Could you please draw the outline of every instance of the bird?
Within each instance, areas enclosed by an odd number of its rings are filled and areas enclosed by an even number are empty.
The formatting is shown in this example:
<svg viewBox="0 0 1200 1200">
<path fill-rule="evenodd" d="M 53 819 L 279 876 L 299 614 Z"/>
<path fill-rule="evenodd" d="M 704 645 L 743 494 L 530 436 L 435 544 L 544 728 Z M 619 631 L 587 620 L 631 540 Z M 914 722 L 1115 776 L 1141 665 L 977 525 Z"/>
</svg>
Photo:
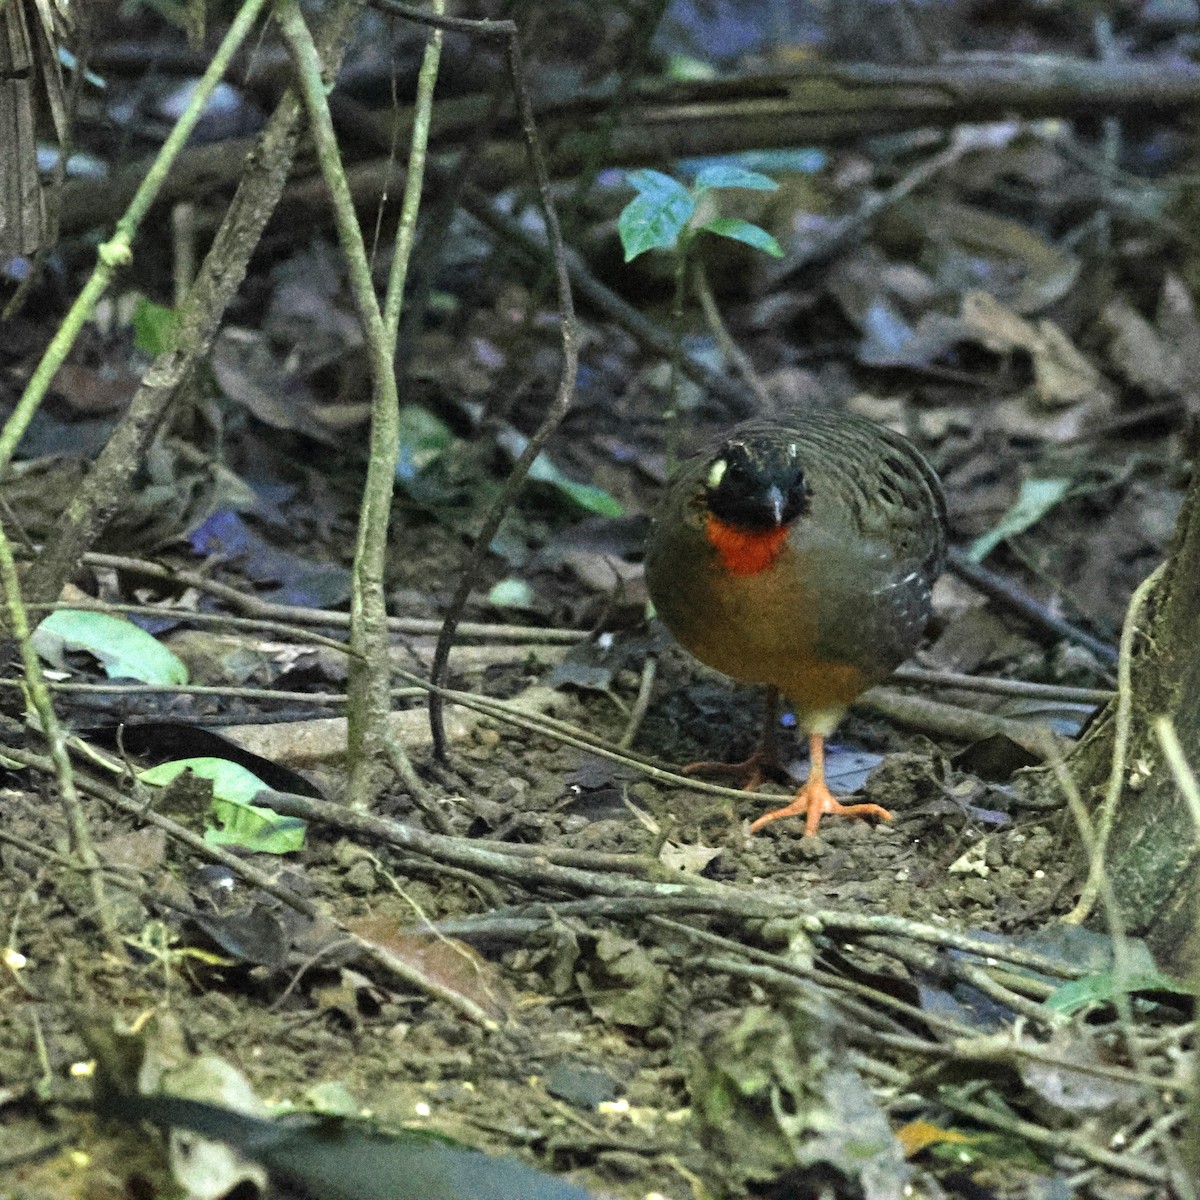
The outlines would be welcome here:
<svg viewBox="0 0 1200 1200">
<path fill-rule="evenodd" d="M 887 678 L 919 645 L 930 615 L 932 585 L 945 564 L 947 521 L 944 496 L 937 474 L 910 440 L 886 427 L 854 414 L 816 408 L 757 418 L 735 426 L 681 465 L 669 482 L 651 523 L 644 559 L 647 590 L 657 615 L 677 641 L 699 661 L 738 681 L 767 686 L 768 722 L 759 751 L 733 769 L 748 775 L 751 790 L 774 758 L 774 705 L 780 692 L 793 703 L 798 730 L 809 736 L 809 775 L 789 804 L 758 817 L 750 826 L 751 833 L 780 818 L 804 814 L 806 835 L 816 835 L 823 814 L 892 819 L 880 804 L 841 804 L 825 782 L 824 747 L 851 703 L 867 688 Z"/>
</svg>

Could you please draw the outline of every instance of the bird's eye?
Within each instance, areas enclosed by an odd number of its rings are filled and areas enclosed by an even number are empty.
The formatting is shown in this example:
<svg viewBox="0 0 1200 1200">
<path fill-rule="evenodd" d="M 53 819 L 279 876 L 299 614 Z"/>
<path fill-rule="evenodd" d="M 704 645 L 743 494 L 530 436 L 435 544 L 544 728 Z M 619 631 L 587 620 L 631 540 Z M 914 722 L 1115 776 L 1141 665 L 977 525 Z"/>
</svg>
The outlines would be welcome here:
<svg viewBox="0 0 1200 1200">
<path fill-rule="evenodd" d="M 723 458 L 715 461 L 710 468 L 707 478 L 706 483 L 707 488 L 714 491 L 720 484 L 728 467 L 727 461 Z"/>
</svg>

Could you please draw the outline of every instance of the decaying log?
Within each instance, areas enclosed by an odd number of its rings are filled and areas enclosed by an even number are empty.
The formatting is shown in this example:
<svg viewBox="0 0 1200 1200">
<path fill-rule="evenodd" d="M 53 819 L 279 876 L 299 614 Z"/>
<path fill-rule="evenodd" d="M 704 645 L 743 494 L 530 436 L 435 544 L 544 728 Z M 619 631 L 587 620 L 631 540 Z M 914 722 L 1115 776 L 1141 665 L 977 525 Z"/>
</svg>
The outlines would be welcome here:
<svg viewBox="0 0 1200 1200">
<path fill-rule="evenodd" d="M 585 165 L 632 166 L 742 150 L 847 144 L 868 137 L 914 129 L 1011 118 L 1076 117 L 1133 113 L 1141 120 L 1159 120 L 1200 102 L 1200 67 L 1185 62 L 1094 62 L 1055 56 L 976 56 L 933 66 L 819 65 L 794 73 L 644 88 L 625 107 L 615 128 L 606 101 L 590 99 L 542 104 L 538 112 L 553 175 L 569 176 Z M 159 199 L 164 202 L 235 184 L 252 143 L 246 138 L 182 154 Z M 117 217 L 145 172 L 139 163 L 100 183 L 78 180 L 64 189 L 62 231 L 76 232 Z M 492 99 L 484 94 L 439 102 L 430 139 L 433 155 L 460 146 L 487 116 Z M 472 175 L 477 186 L 496 189 L 524 177 L 524 153 L 517 130 L 500 125 Z M 385 186 L 396 195 L 403 169 L 391 155 L 372 155 L 349 172 L 357 201 L 373 205 Z M 322 184 L 300 180 L 283 202 L 326 204 Z M 396 144 L 406 144 L 412 110 L 398 107 L 385 115 L 396 127 Z"/>
</svg>

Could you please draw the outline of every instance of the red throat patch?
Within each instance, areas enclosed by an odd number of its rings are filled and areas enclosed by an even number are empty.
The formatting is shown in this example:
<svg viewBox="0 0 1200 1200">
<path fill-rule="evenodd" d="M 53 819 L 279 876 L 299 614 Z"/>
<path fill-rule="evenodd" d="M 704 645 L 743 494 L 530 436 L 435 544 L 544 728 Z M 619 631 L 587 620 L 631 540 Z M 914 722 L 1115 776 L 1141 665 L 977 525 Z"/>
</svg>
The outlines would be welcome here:
<svg viewBox="0 0 1200 1200">
<path fill-rule="evenodd" d="M 750 531 L 740 530 L 726 524 L 709 513 L 705 527 L 706 537 L 716 550 L 726 571 L 733 575 L 745 576 L 757 574 L 771 566 L 780 553 L 789 532 L 789 527 L 785 526 L 765 531 Z"/>
</svg>

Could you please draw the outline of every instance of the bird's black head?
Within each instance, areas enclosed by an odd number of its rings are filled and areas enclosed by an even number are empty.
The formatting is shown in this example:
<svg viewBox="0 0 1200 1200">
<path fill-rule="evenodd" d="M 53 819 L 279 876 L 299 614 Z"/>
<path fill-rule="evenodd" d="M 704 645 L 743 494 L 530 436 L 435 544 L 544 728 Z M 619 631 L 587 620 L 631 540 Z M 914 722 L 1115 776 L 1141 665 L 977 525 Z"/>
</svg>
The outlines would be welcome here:
<svg viewBox="0 0 1200 1200">
<path fill-rule="evenodd" d="M 738 529 L 754 532 L 764 532 L 788 525 L 806 510 L 810 493 L 800 465 L 797 445 L 786 441 L 754 443 L 734 439 L 724 444 L 710 464 L 705 479 L 705 498 L 708 509 L 721 522 Z"/>
</svg>

